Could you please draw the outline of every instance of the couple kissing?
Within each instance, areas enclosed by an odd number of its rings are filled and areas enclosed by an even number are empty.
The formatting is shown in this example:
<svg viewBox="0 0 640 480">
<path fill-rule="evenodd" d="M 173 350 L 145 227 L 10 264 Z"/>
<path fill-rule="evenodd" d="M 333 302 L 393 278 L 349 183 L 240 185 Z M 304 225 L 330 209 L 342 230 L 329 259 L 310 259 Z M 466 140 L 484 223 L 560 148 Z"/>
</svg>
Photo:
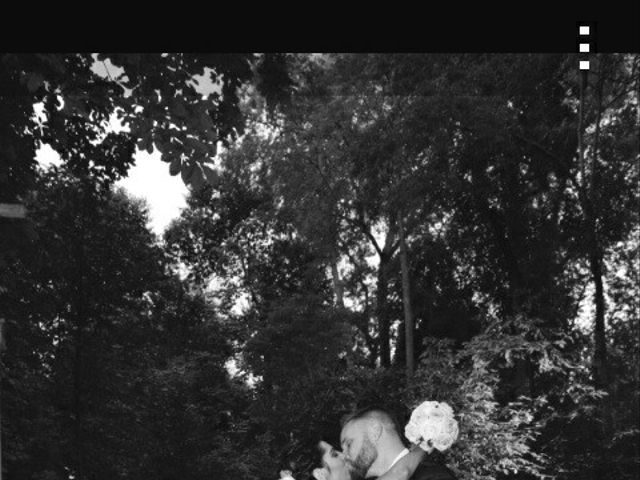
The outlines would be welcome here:
<svg viewBox="0 0 640 480">
<path fill-rule="evenodd" d="M 433 450 L 431 440 L 423 435 L 414 439 L 407 433 L 416 430 L 420 430 L 420 424 L 414 421 L 414 415 L 405 430 L 407 437 L 420 445 L 406 446 L 397 423 L 392 415 L 386 411 L 378 408 L 366 408 L 348 416 L 343 420 L 340 436 L 341 452 L 322 440 L 318 446 L 322 455 L 322 468 L 314 469 L 313 474 L 316 480 L 361 480 L 371 478 L 382 480 L 456 480 L 454 474 L 446 467 L 431 460 L 427 452 Z M 435 402 L 425 402 L 432 412 L 439 413 L 438 407 L 442 405 L 450 410 L 448 405 Z M 431 428 L 428 422 L 423 422 L 427 429 Z M 457 423 L 454 434 L 457 436 Z"/>
</svg>

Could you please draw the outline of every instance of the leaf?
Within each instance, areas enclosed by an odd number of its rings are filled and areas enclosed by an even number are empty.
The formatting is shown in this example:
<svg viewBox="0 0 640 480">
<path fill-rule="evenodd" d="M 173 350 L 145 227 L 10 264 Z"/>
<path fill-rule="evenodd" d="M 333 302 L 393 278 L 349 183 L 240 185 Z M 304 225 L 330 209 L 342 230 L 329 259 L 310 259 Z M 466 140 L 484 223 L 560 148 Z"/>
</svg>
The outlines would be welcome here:
<svg viewBox="0 0 640 480">
<path fill-rule="evenodd" d="M 202 165 L 202 169 L 208 183 L 213 186 L 215 187 L 219 184 L 220 180 L 220 176 L 216 170 L 208 166 L 204 165 Z"/>
<path fill-rule="evenodd" d="M 137 148 L 141 151 L 147 151 L 149 150 L 149 146 L 150 140 L 146 135 L 144 135 L 138 139 L 136 143 Z"/>
<path fill-rule="evenodd" d="M 170 165 L 169 170 L 170 175 L 175 176 L 179 174 L 181 170 L 181 162 L 180 158 L 174 158 L 176 159 L 172 160 Z"/>
<path fill-rule="evenodd" d="M 207 126 L 207 127 L 203 129 L 205 136 L 207 140 L 213 143 L 213 155 L 217 155 L 217 145 L 218 137 L 215 130 L 212 128 Z"/>
<path fill-rule="evenodd" d="M 171 111 L 174 115 L 178 117 L 183 118 L 187 117 L 188 112 L 187 111 L 184 105 L 183 101 L 180 100 L 176 98 L 174 98 L 170 105 Z"/>
<path fill-rule="evenodd" d="M 191 177 L 191 185 L 192 185 L 194 189 L 198 190 L 202 188 L 205 182 L 205 180 L 202 169 L 197 163 Z"/>
<path fill-rule="evenodd" d="M 194 169 L 196 168 L 196 165 L 194 161 L 190 161 L 192 162 L 187 163 L 182 166 L 181 173 L 182 178 L 185 184 L 189 184 L 191 183 L 191 179 L 194 173 Z"/>
</svg>

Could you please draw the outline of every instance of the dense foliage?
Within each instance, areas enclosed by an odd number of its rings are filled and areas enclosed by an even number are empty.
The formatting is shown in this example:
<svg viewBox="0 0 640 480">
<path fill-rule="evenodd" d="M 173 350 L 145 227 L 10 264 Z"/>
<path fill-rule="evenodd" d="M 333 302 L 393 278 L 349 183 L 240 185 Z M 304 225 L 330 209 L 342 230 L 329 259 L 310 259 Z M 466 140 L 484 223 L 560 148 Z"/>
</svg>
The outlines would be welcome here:
<svg viewBox="0 0 640 480">
<path fill-rule="evenodd" d="M 427 398 L 452 404 L 462 431 L 459 440 L 446 455 L 435 454 L 465 480 L 557 478 L 636 479 L 640 473 L 640 317 L 639 304 L 640 56 L 595 54 L 590 73 L 580 76 L 575 55 L 402 54 L 262 55 L 1 55 L 0 202 L 25 203 L 28 220 L 0 219 L 0 295 L 7 347 L 2 354 L 2 469 L 9 478 L 61 479 L 272 479 L 288 468 L 297 480 L 309 478 L 318 461 L 315 445 L 321 438 L 337 444 L 341 416 L 359 407 L 379 404 L 406 422 L 413 406 Z M 148 230 L 146 206 L 114 186 L 133 164 L 135 149 L 157 150 L 191 188 L 187 206 L 159 240 Z M 33 158 L 39 142 L 50 144 L 62 157 L 62 166 L 39 171 Z M 206 77 L 214 87 L 205 96 L 194 86 Z M 108 125 L 118 115 L 126 129 L 115 134 Z M 35 104 L 44 105 L 40 119 L 33 114 Z"/>
</svg>

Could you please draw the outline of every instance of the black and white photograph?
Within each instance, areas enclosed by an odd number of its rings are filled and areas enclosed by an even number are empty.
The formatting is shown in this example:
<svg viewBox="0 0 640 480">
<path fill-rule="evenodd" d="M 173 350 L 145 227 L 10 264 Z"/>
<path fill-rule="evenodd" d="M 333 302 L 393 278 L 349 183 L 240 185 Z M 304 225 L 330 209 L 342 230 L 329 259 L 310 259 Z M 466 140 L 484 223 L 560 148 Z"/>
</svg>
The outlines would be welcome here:
<svg viewBox="0 0 640 480">
<path fill-rule="evenodd" d="M 473 43 L 402 51 L 288 48 L 189 54 L 216 48 L 213 43 L 180 52 L 113 53 L 0 53 L 0 480 L 637 480 L 640 468 L 640 48 L 606 45 L 611 24 L 576 19 L 565 24 L 569 47 L 483 50 Z"/>
</svg>

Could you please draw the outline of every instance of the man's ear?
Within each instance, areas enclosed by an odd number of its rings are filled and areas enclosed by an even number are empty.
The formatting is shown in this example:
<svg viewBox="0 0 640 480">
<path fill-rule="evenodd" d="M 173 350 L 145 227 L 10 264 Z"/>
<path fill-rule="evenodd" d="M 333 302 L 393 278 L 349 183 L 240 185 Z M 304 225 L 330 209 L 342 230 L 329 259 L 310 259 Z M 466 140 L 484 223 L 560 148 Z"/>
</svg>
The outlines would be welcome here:
<svg viewBox="0 0 640 480">
<path fill-rule="evenodd" d="M 378 443 L 378 442 L 382 435 L 383 431 L 383 427 L 381 423 L 376 421 L 370 421 L 368 428 L 369 437 L 374 444 Z"/>
</svg>

